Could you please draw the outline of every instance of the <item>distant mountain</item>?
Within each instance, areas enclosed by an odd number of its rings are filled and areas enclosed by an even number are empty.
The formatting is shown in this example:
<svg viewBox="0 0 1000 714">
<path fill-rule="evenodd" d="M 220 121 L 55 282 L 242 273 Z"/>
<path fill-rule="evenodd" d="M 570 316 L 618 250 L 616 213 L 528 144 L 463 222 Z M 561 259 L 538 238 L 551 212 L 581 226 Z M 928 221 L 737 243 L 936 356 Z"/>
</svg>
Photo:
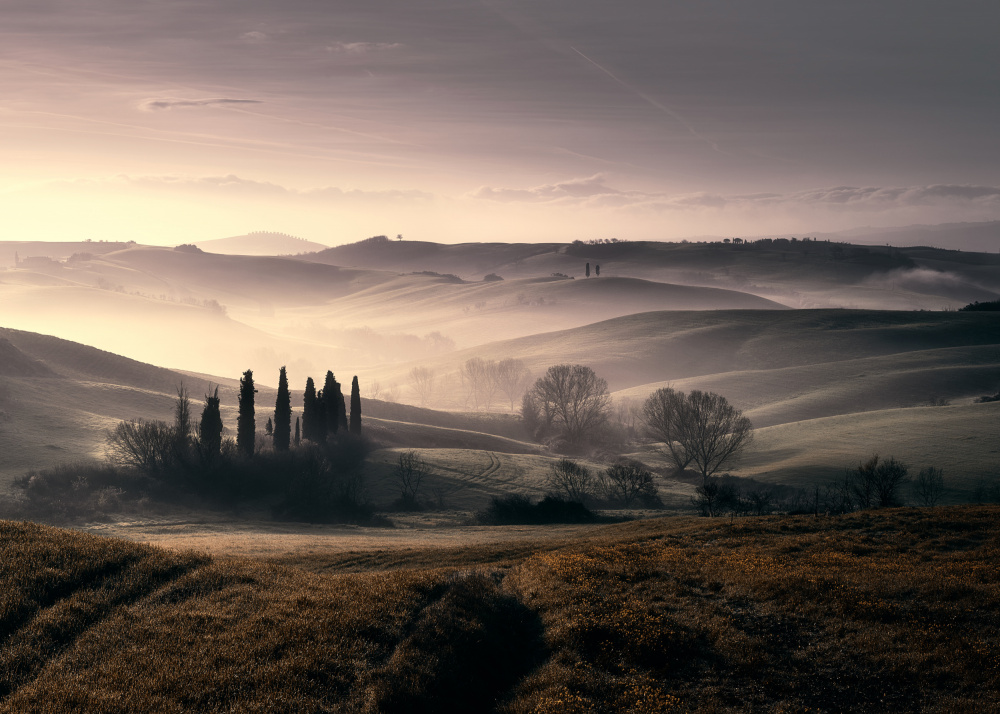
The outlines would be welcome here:
<svg viewBox="0 0 1000 714">
<path fill-rule="evenodd" d="M 326 250 L 329 246 L 282 233 L 261 231 L 243 235 L 203 241 L 196 243 L 199 248 L 207 252 L 235 255 L 272 256 L 281 255 L 294 255 L 302 253 L 309 253 Z"/>
</svg>

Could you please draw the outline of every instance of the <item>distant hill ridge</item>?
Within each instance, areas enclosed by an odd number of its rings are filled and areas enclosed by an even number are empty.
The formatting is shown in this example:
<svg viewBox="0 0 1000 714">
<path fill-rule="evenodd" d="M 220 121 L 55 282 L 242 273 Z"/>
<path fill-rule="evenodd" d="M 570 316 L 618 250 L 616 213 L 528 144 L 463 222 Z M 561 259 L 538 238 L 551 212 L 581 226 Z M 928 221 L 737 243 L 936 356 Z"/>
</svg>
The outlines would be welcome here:
<svg viewBox="0 0 1000 714">
<path fill-rule="evenodd" d="M 328 249 L 326 245 L 281 232 L 267 231 L 255 231 L 247 234 L 212 240 L 200 241 L 196 243 L 199 248 L 207 252 L 228 254 L 257 255 L 289 255 L 303 253 L 312 253 Z"/>
</svg>

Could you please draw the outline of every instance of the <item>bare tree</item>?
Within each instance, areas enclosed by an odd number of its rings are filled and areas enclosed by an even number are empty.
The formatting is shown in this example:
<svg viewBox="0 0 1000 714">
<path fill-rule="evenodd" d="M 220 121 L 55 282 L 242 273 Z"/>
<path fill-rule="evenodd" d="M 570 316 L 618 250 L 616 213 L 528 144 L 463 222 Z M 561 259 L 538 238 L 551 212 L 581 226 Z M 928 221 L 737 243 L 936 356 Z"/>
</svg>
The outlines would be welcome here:
<svg viewBox="0 0 1000 714">
<path fill-rule="evenodd" d="M 530 384 L 531 376 L 529 371 L 522 360 L 514 358 L 505 358 L 498 363 L 496 373 L 498 387 L 508 400 L 510 405 L 510 411 L 514 413 L 516 403 L 520 401 Z"/>
<path fill-rule="evenodd" d="M 404 503 L 410 505 L 416 505 L 419 492 L 424 480 L 428 474 L 428 468 L 426 463 L 413 449 L 399 454 L 397 462 L 393 472 L 393 477 L 400 494 L 400 500 Z"/>
<path fill-rule="evenodd" d="M 942 468 L 928 467 L 920 470 L 913 483 L 913 492 L 919 504 L 925 507 L 933 507 L 937 505 L 943 495 L 944 485 Z"/>
<path fill-rule="evenodd" d="M 175 452 L 176 438 L 175 428 L 161 421 L 148 421 L 140 419 L 120 422 L 114 429 L 106 432 L 106 455 L 109 460 L 118 465 L 132 467 L 147 471 L 155 471 L 170 465 Z"/>
<path fill-rule="evenodd" d="M 477 356 L 466 361 L 460 372 L 461 379 L 472 401 L 473 409 L 477 410 L 482 406 L 488 412 L 499 387 L 498 378 L 498 366 L 496 361 L 492 360 L 487 361 Z"/>
<path fill-rule="evenodd" d="M 552 465 L 545 482 L 547 490 L 552 494 L 570 501 L 583 502 L 592 496 L 595 483 L 593 474 L 585 467 L 569 459 L 561 459 Z"/>
<path fill-rule="evenodd" d="M 627 508 L 638 500 L 650 502 L 655 501 L 657 496 L 652 474 L 642 463 L 631 460 L 623 460 L 607 468 L 600 477 L 605 496 L 610 501 L 618 502 Z"/>
<path fill-rule="evenodd" d="M 550 367 L 544 376 L 537 380 L 531 390 L 531 399 L 541 412 L 551 416 L 550 423 L 561 428 L 568 442 L 576 444 L 605 424 L 607 419 L 610 400 L 607 382 L 595 374 L 592 369 L 583 365 L 562 364 Z"/>
<path fill-rule="evenodd" d="M 874 454 L 867 461 L 859 463 L 858 467 L 850 472 L 851 488 L 857 508 L 882 508 L 900 505 L 898 490 L 907 479 L 908 470 L 906 466 L 892 457 L 886 460 L 881 460 L 878 454 Z"/>
<path fill-rule="evenodd" d="M 410 372 L 410 377 L 412 381 L 414 390 L 421 406 L 425 406 L 434 392 L 435 375 L 434 371 L 425 367 L 415 367 Z"/>
<path fill-rule="evenodd" d="M 696 390 L 687 395 L 670 388 L 660 388 L 647 399 L 643 407 L 644 418 L 650 433 L 664 444 L 665 453 L 674 463 L 678 471 L 682 471 L 693 463 L 705 480 L 724 465 L 736 459 L 753 441 L 753 428 L 749 419 L 720 395 Z"/>
</svg>

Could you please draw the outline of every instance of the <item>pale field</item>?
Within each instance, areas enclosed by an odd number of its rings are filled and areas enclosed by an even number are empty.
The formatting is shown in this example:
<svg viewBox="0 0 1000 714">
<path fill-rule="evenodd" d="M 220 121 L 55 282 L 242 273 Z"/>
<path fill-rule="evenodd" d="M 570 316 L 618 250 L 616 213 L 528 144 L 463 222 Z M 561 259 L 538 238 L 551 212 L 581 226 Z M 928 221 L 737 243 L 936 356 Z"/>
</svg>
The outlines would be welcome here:
<svg viewBox="0 0 1000 714">
<path fill-rule="evenodd" d="M 552 467 L 561 457 L 554 455 L 511 454 L 492 451 L 464 449 L 412 449 L 426 463 L 428 474 L 418 497 L 440 506 L 467 511 L 481 510 L 487 506 L 491 497 L 518 493 L 537 499 L 546 494 L 546 479 Z M 400 496 L 393 470 L 400 454 L 411 449 L 385 449 L 373 453 L 366 470 L 368 491 L 375 503 L 389 504 Z M 695 490 L 692 485 L 668 479 L 657 479 L 657 486 L 666 508 L 671 511 L 687 509 Z M 596 474 L 608 465 L 584 459 L 573 459 Z"/>
<path fill-rule="evenodd" d="M 379 528 L 345 525 L 317 525 L 247 520 L 215 515 L 194 519 L 139 518 L 115 523 L 94 523 L 77 526 L 78 530 L 105 536 L 122 538 L 178 550 L 192 550 L 225 556 L 258 557 L 316 556 L 328 553 L 373 552 L 422 548 L 452 548 L 493 544 L 512 544 L 552 539 L 569 539 L 586 533 L 594 526 L 578 525 L 531 526 L 486 526 L 460 525 L 468 520 L 469 513 L 452 511 L 416 517 L 403 516 L 392 519 L 396 527 Z"/>
</svg>

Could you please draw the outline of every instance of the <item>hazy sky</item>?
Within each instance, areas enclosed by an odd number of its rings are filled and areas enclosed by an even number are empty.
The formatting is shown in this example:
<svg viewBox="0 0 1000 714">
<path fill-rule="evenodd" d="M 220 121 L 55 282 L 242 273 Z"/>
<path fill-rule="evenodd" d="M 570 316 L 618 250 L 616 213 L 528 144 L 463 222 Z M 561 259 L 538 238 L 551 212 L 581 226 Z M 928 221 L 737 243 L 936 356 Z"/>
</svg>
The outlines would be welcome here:
<svg viewBox="0 0 1000 714">
<path fill-rule="evenodd" d="M 878 2 L 575 0 L 5 0 L 0 6 L 0 227 L 4 239 L 123 239 L 172 244 L 271 229 L 334 245 L 381 233 L 430 240 L 531 240 L 612 237 L 640 239 L 705 234 L 742 235 L 1000 218 L 1000 3 L 991 1 L 885 0 Z"/>
</svg>

